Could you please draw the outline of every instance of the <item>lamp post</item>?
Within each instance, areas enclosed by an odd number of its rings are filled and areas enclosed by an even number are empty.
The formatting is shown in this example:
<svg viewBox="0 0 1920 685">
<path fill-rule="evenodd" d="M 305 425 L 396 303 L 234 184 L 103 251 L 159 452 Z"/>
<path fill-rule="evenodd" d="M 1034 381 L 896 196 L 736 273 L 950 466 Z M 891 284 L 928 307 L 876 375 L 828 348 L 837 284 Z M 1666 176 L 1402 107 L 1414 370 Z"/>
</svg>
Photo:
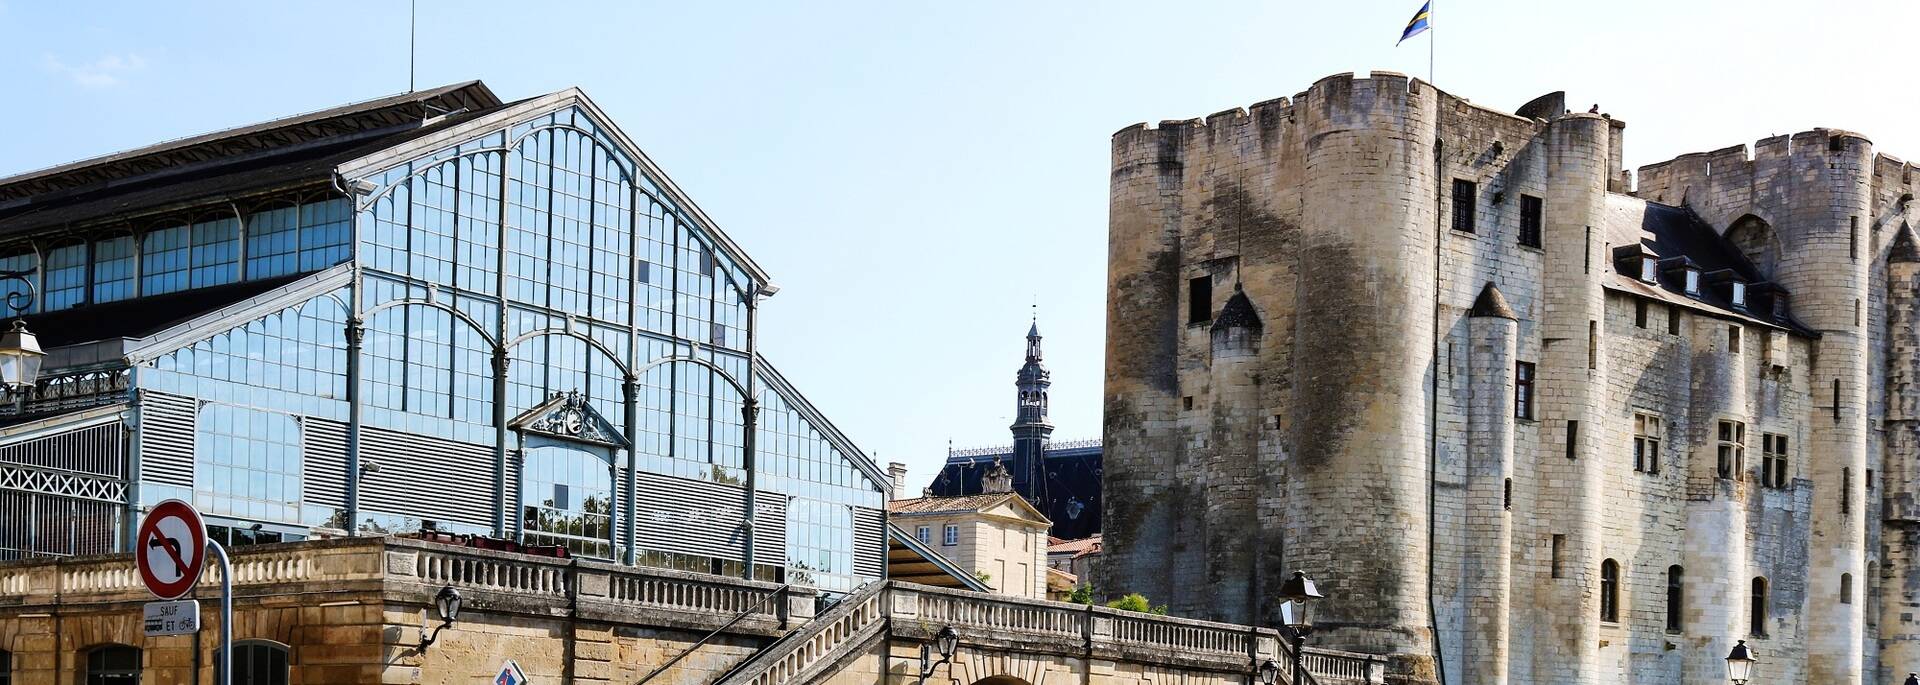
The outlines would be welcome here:
<svg viewBox="0 0 1920 685">
<path fill-rule="evenodd" d="M 1920 673 L 1910 672 L 1909 676 L 1904 680 L 1903 685 L 1920 685 Z"/>
<path fill-rule="evenodd" d="M 1301 682 L 1300 675 L 1303 669 L 1303 658 L 1304 638 L 1312 632 L 1311 603 L 1325 597 L 1317 591 L 1316 584 L 1301 571 L 1296 571 L 1283 585 L 1280 593 L 1284 601 L 1281 607 L 1283 629 L 1292 642 L 1292 684 L 1297 685 Z"/>
<path fill-rule="evenodd" d="M 1756 661 L 1744 640 L 1738 640 L 1726 658 L 1729 680 L 1734 685 L 1747 685 L 1751 676 L 1753 666 Z"/>
<path fill-rule="evenodd" d="M 439 633 L 455 621 L 462 607 L 463 599 L 459 592 L 450 585 L 442 588 L 435 596 L 433 601 L 438 615 L 442 623 L 429 634 L 424 619 L 420 631 L 420 642 L 419 651 L 423 652 L 436 640 Z"/>
<path fill-rule="evenodd" d="M 1266 659 L 1260 663 L 1257 670 L 1259 682 L 1263 685 L 1274 685 L 1277 679 L 1277 675 L 1279 668 L 1278 663 L 1271 659 Z"/>
<path fill-rule="evenodd" d="M 929 645 L 921 644 L 919 659 L 919 682 L 924 684 L 927 679 L 940 664 L 949 664 L 957 648 L 958 634 L 950 625 L 942 627 L 936 635 L 932 650 Z M 937 662 L 932 660 L 931 653 L 935 649 L 941 656 Z"/>
</svg>

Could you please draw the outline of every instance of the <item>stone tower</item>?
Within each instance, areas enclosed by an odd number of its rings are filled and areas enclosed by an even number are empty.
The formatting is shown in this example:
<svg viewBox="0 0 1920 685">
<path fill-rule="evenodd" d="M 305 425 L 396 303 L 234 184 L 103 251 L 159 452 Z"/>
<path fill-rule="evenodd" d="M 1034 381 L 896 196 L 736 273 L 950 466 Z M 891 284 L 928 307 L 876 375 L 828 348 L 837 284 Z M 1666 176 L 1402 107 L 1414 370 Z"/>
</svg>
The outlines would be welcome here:
<svg viewBox="0 0 1920 685">
<path fill-rule="evenodd" d="M 1724 683 L 1726 654 L 1738 639 L 1761 655 L 1768 682 L 1895 683 L 1920 662 L 1920 629 L 1913 629 L 1920 575 L 1920 251 L 1909 228 L 1920 167 L 1875 152 L 1863 136 L 1823 128 L 1624 170 L 1623 122 L 1604 114 L 1567 111 L 1563 93 L 1545 95 L 1509 113 L 1482 106 L 1394 73 L 1328 76 L 1302 93 L 1196 119 L 1126 127 L 1112 137 L 1104 425 L 1105 551 L 1096 584 L 1112 592 L 1140 592 L 1182 616 L 1273 624 L 1274 593 L 1294 569 L 1312 574 L 1322 591 L 1313 644 L 1388 655 L 1396 683 Z"/>
<path fill-rule="evenodd" d="M 1017 392 L 1016 419 L 1010 428 L 1013 436 L 1012 470 L 1015 488 L 1027 493 L 1030 502 L 1048 502 L 1045 454 L 1054 426 L 1048 422 L 1048 391 L 1051 376 L 1042 363 L 1042 337 L 1037 330 L 1037 318 L 1032 324 L 1026 338 L 1025 362 L 1017 374 L 1016 384 Z"/>
</svg>

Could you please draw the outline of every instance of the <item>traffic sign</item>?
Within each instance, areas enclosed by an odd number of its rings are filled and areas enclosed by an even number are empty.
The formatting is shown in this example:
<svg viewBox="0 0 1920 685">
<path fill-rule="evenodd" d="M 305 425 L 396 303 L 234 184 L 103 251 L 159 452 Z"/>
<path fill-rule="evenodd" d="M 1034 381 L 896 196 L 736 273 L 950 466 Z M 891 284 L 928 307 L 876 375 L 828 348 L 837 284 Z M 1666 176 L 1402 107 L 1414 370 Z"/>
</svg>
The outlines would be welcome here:
<svg viewBox="0 0 1920 685">
<path fill-rule="evenodd" d="M 207 542 L 204 524 L 198 512 L 188 503 L 174 498 L 155 505 L 147 514 L 140 525 L 135 541 L 136 564 L 142 581 L 155 596 L 165 601 L 185 596 L 197 584 L 204 566 Z"/>
<path fill-rule="evenodd" d="M 200 613 L 198 601 L 191 599 L 145 603 L 143 614 L 144 632 L 147 637 L 198 633 L 200 625 Z"/>
<path fill-rule="evenodd" d="M 492 685 L 527 685 L 529 681 L 515 661 L 509 659 L 504 662 Z"/>
</svg>

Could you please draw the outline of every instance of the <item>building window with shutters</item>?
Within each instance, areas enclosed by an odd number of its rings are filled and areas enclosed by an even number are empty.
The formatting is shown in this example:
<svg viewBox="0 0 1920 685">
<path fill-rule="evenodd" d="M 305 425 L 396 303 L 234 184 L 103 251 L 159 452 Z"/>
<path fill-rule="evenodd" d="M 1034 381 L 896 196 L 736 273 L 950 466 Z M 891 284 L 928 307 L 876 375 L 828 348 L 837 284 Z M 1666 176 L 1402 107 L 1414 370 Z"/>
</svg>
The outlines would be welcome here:
<svg viewBox="0 0 1920 685">
<path fill-rule="evenodd" d="M 1474 233 L 1477 207 L 1476 197 L 1477 189 L 1475 182 L 1456 178 L 1452 185 L 1452 230 L 1464 233 Z"/>
<path fill-rule="evenodd" d="M 1543 209 L 1543 202 L 1541 198 L 1522 194 L 1521 199 L 1520 229 L 1518 239 L 1519 244 L 1523 246 L 1538 248 L 1542 246 Z"/>
<path fill-rule="evenodd" d="M 1788 457 L 1788 439 L 1786 435 L 1766 433 L 1763 437 L 1763 460 L 1761 476 L 1763 487 L 1781 489 L 1789 487 L 1791 480 Z"/>
<path fill-rule="evenodd" d="M 1633 445 L 1634 471 L 1655 474 L 1660 473 L 1660 448 L 1664 434 L 1662 418 L 1644 413 L 1635 413 L 1634 418 L 1634 432 Z"/>
<path fill-rule="evenodd" d="M 1717 474 L 1720 479 L 1738 479 L 1744 470 L 1744 446 L 1745 426 L 1743 422 L 1728 420 L 1719 420 L 1717 426 Z"/>
<path fill-rule="evenodd" d="M 1528 362 L 1517 362 L 1515 372 L 1514 414 L 1517 419 L 1530 420 L 1534 418 L 1534 402 L 1535 364 Z"/>
<path fill-rule="evenodd" d="M 946 524 L 943 530 L 943 545 L 948 546 L 957 545 L 959 540 L 959 529 L 957 525 L 951 524 Z"/>
</svg>

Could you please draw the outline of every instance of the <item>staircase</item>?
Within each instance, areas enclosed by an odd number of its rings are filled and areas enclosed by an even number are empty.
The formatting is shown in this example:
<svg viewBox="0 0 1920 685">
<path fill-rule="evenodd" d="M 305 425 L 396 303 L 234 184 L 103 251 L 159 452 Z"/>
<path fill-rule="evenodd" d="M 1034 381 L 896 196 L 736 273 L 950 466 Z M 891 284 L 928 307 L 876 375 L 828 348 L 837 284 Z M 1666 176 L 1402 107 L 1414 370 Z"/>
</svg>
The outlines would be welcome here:
<svg viewBox="0 0 1920 685">
<path fill-rule="evenodd" d="M 810 621 L 777 640 L 713 681 L 713 685 L 785 685 L 808 682 L 840 661 L 841 657 L 855 653 L 875 640 L 884 637 L 886 622 L 885 600 L 888 582 L 873 582 L 856 591 Z"/>
</svg>

